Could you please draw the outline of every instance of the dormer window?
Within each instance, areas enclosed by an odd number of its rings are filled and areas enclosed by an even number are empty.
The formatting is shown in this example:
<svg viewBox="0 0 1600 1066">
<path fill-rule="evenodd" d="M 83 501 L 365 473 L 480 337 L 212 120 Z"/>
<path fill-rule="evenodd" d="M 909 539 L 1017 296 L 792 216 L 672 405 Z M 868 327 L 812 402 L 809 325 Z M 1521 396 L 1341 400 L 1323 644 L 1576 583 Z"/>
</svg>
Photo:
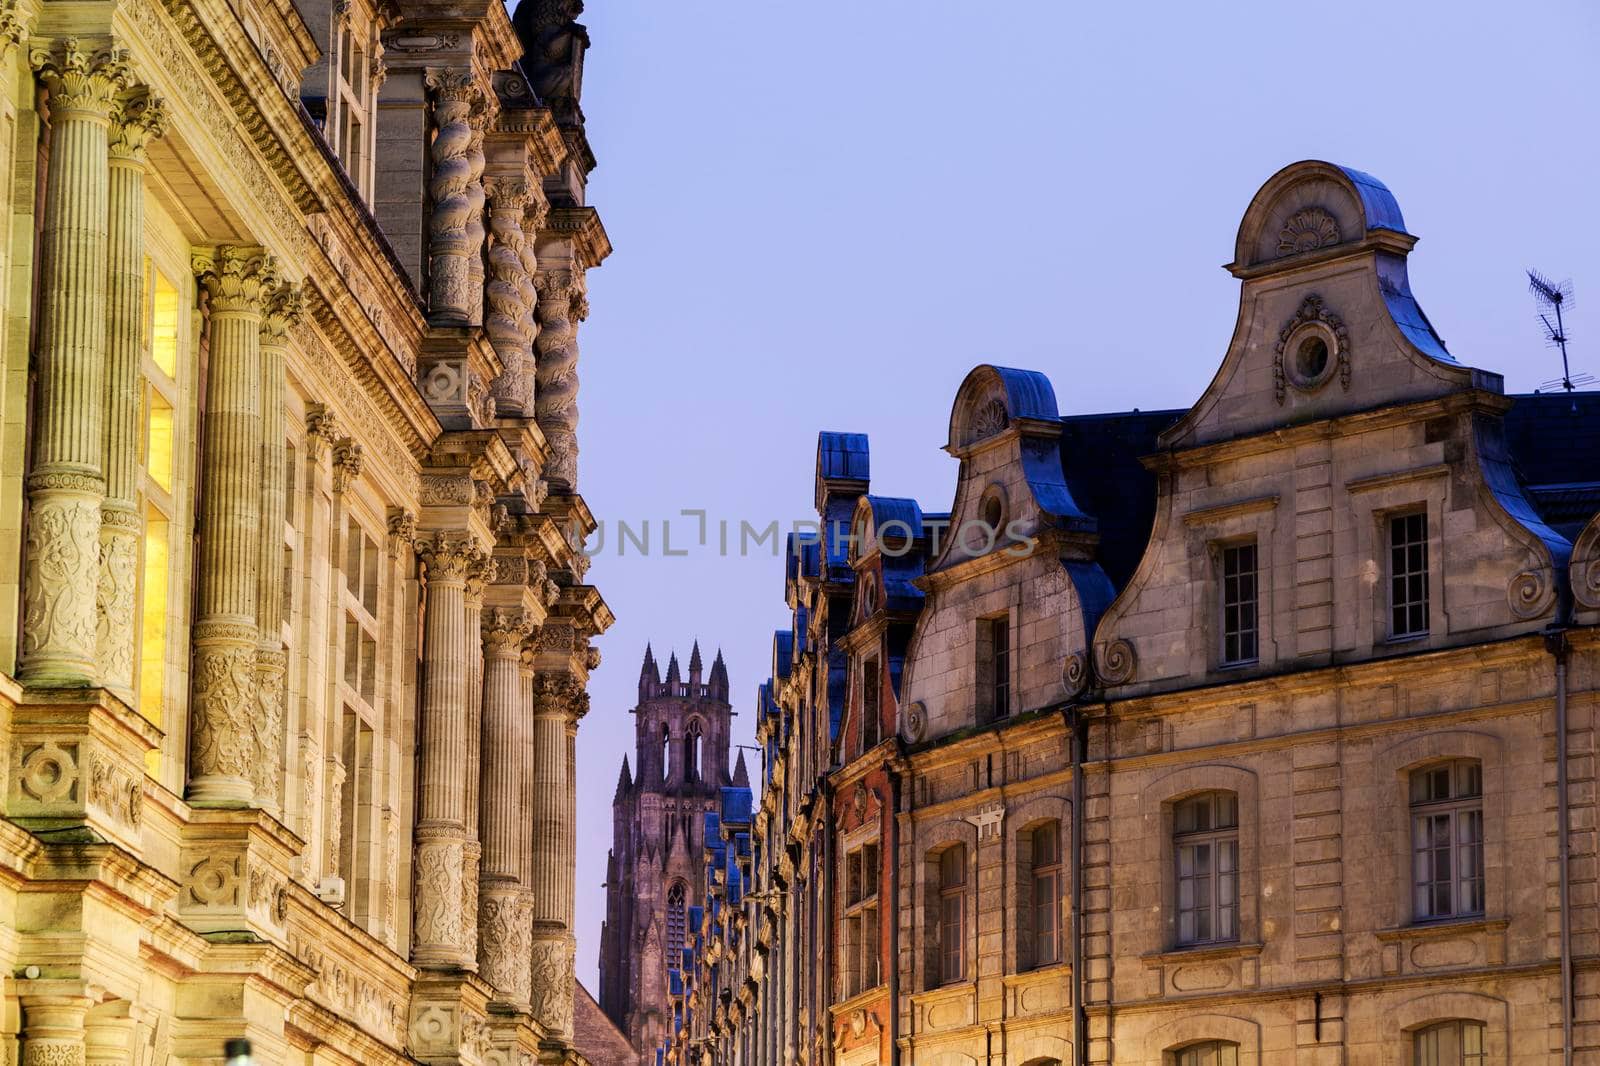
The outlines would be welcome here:
<svg viewBox="0 0 1600 1066">
<path fill-rule="evenodd" d="M 1389 578 L 1390 638 L 1406 639 L 1428 635 L 1429 629 L 1428 518 L 1427 512 L 1417 511 L 1390 517 L 1388 522 L 1389 536 Z"/>
<path fill-rule="evenodd" d="M 1259 640 L 1258 565 L 1257 542 L 1252 540 L 1225 546 L 1221 549 L 1221 662 L 1223 666 L 1237 666 L 1257 662 Z"/>
</svg>

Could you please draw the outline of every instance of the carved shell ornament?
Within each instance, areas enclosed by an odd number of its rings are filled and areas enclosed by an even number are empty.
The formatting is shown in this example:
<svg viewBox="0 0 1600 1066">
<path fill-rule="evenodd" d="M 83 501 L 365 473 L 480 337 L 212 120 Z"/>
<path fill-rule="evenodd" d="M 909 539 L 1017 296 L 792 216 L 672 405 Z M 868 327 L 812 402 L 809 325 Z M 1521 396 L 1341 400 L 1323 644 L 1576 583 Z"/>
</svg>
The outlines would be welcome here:
<svg viewBox="0 0 1600 1066">
<path fill-rule="evenodd" d="M 1327 308 L 1320 296 L 1314 293 L 1306 296 L 1297 311 L 1281 328 L 1275 345 L 1273 370 L 1276 403 L 1285 404 L 1288 384 L 1301 391 L 1308 392 L 1321 388 L 1337 372 L 1343 390 L 1349 391 L 1351 376 L 1348 331 L 1340 316 Z"/>
<path fill-rule="evenodd" d="M 1311 206 L 1299 210 L 1288 219 L 1280 231 L 1277 252 L 1279 257 L 1301 254 L 1341 243 L 1341 233 L 1337 220 L 1321 207 Z"/>
<path fill-rule="evenodd" d="M 998 434 L 1008 427 L 1009 420 L 1004 403 L 999 398 L 992 398 L 974 411 L 968 435 L 968 443 L 983 440 Z"/>
</svg>

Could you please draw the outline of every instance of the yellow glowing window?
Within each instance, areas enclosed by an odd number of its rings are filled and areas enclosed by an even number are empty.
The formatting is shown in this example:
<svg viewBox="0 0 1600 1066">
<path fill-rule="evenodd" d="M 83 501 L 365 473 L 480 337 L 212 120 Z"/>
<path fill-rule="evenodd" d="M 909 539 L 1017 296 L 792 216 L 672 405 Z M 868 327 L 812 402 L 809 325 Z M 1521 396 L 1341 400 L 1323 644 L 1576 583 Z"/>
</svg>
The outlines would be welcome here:
<svg viewBox="0 0 1600 1066">
<path fill-rule="evenodd" d="M 152 290 L 151 337 L 151 357 L 157 368 L 170 379 L 176 377 L 177 369 L 179 318 L 179 301 L 177 289 L 159 272 L 154 272 Z"/>
<path fill-rule="evenodd" d="M 150 479 L 168 494 L 173 491 L 174 411 L 167 399 L 154 389 L 148 389 L 147 394 L 146 435 L 146 468 Z"/>
<path fill-rule="evenodd" d="M 143 586 L 140 655 L 139 712 L 157 727 L 162 724 L 167 643 L 170 524 L 162 513 L 153 507 L 147 507 L 142 582 Z M 147 759 L 147 769 L 153 776 L 159 771 L 159 751 L 151 751 Z"/>
</svg>

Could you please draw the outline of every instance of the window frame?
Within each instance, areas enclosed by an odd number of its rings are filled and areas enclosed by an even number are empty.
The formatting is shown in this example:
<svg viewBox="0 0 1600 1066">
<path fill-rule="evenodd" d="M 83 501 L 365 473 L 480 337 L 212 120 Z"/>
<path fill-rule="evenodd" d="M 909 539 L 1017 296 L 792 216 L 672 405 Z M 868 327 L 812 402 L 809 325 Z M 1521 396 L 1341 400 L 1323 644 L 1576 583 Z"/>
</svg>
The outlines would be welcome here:
<svg viewBox="0 0 1600 1066">
<path fill-rule="evenodd" d="M 1261 629 L 1261 572 L 1259 539 L 1252 536 L 1218 543 L 1217 595 L 1218 609 L 1218 645 L 1219 667 L 1232 668 L 1257 665 L 1260 661 Z M 1229 592 L 1243 583 L 1243 572 L 1230 573 L 1230 561 L 1246 550 L 1250 551 L 1249 598 L 1234 600 Z M 1242 613 L 1247 603 L 1250 617 L 1249 626 L 1229 627 L 1229 610 Z M 1240 645 L 1236 653 L 1230 655 L 1230 640 L 1238 640 Z M 1249 643 L 1247 652 L 1242 644 L 1247 634 Z"/>
<path fill-rule="evenodd" d="M 1062 903 L 1064 896 L 1065 866 L 1061 819 L 1051 819 L 1026 828 L 1028 846 L 1027 889 L 1024 912 L 1019 915 L 1019 928 L 1027 929 L 1026 949 L 1019 960 L 1019 970 L 1034 970 L 1056 965 L 1064 961 L 1062 947 L 1063 936 Z M 1040 952 L 1042 938 L 1039 919 L 1042 913 L 1050 915 L 1049 952 Z M 1042 838 L 1051 840 L 1054 854 L 1045 862 L 1041 864 L 1039 844 Z M 1042 901 L 1041 882 L 1049 882 L 1048 901 Z"/>
<path fill-rule="evenodd" d="M 941 848 L 933 855 L 932 874 L 934 881 L 931 897 L 936 907 L 931 923 L 935 935 L 930 939 L 937 960 L 929 972 L 934 978 L 931 987 L 946 987 L 966 982 L 968 969 L 968 905 L 970 878 L 968 845 L 964 842 L 953 842 Z M 953 879 L 952 873 L 959 875 L 959 880 Z"/>
<path fill-rule="evenodd" d="M 861 710 L 858 722 L 858 754 L 865 754 L 880 742 L 882 735 L 882 690 L 881 661 L 875 653 L 862 660 L 861 673 Z"/>
<path fill-rule="evenodd" d="M 1487 845 L 1482 762 L 1472 758 L 1458 758 L 1428 763 L 1410 770 L 1407 776 L 1411 867 L 1411 906 L 1413 922 L 1420 924 L 1478 919 L 1485 916 L 1487 896 L 1485 857 Z M 1448 840 L 1443 849 L 1450 876 L 1446 882 L 1438 879 L 1437 856 L 1441 849 L 1435 841 L 1425 845 L 1421 828 L 1423 820 L 1436 824 L 1442 818 Z M 1441 773 L 1446 775 L 1447 796 L 1418 798 L 1418 786 Z M 1433 854 L 1433 876 L 1424 882 L 1420 877 L 1423 853 Z M 1462 852 L 1469 849 L 1476 855 L 1472 871 L 1462 870 Z M 1441 886 L 1448 894 L 1448 902 L 1438 910 L 1435 906 Z M 1460 903 L 1462 895 L 1476 892 L 1476 907 Z M 1464 839 L 1464 831 L 1475 833 L 1475 839 Z"/>
<path fill-rule="evenodd" d="M 1427 507 L 1409 507 L 1386 512 L 1383 517 L 1384 540 L 1385 612 L 1387 639 L 1393 643 L 1424 639 L 1432 634 L 1432 552 L 1430 544 L 1432 525 Z M 1403 580 L 1421 580 L 1420 599 L 1408 597 L 1397 601 L 1396 587 Z M 1403 572 L 1396 569 L 1396 558 L 1403 549 L 1409 553 L 1420 553 L 1420 568 L 1412 569 L 1409 564 Z M 1407 539 L 1400 541 L 1401 525 L 1420 520 L 1420 538 L 1410 529 L 1404 530 Z M 1407 612 L 1406 629 L 1398 626 L 1396 620 L 1400 611 Z M 1420 628 L 1414 626 L 1410 616 L 1414 613 L 1421 618 Z"/>
<path fill-rule="evenodd" d="M 1240 939 L 1241 881 L 1239 795 L 1229 790 L 1215 789 L 1187 796 L 1173 804 L 1173 828 L 1171 836 L 1173 854 L 1175 943 L 1180 949 L 1237 943 Z M 1204 874 L 1185 875 L 1185 851 L 1197 852 L 1202 848 L 1208 849 L 1208 867 Z M 1192 829 L 1179 829 L 1181 811 L 1200 808 L 1203 803 L 1210 824 Z M 1198 883 L 1204 881 L 1207 899 L 1187 908 L 1183 902 L 1185 881 Z M 1219 819 L 1222 811 L 1220 804 L 1225 796 L 1231 806 L 1232 822 L 1224 825 Z M 1186 913 L 1195 915 L 1196 934 L 1187 937 L 1183 932 Z M 1231 877 L 1232 889 L 1231 902 L 1224 902 L 1222 886 L 1224 877 Z M 1224 917 L 1231 911 L 1232 933 L 1221 933 Z M 1222 869 L 1222 857 L 1231 851 L 1231 870 Z M 1198 932 L 1201 917 L 1206 921 L 1207 933 Z"/>
<path fill-rule="evenodd" d="M 1242 1054 L 1241 1045 L 1233 1041 L 1218 1039 L 1196 1041 L 1176 1049 L 1171 1054 L 1172 1066 L 1239 1066 Z M 1208 1059 L 1203 1059 L 1199 1056 L 1209 1052 L 1213 1056 Z"/>
<path fill-rule="evenodd" d="M 843 855 L 842 900 L 841 920 L 844 934 L 841 938 L 845 953 L 844 965 L 840 968 L 843 998 L 851 998 L 881 986 L 884 982 L 884 969 L 881 964 L 880 946 L 881 926 L 881 846 L 878 838 L 874 837 L 851 845 Z"/>
<path fill-rule="evenodd" d="M 1434 1023 L 1411 1031 L 1411 1046 L 1408 1061 L 1414 1066 L 1487 1066 L 1491 1060 L 1489 1026 L 1480 1020 L 1456 1018 Z M 1431 1037 L 1436 1041 L 1431 1054 L 1426 1059 L 1423 1043 Z M 1477 1051 L 1468 1050 L 1469 1034 L 1475 1034 Z"/>
</svg>

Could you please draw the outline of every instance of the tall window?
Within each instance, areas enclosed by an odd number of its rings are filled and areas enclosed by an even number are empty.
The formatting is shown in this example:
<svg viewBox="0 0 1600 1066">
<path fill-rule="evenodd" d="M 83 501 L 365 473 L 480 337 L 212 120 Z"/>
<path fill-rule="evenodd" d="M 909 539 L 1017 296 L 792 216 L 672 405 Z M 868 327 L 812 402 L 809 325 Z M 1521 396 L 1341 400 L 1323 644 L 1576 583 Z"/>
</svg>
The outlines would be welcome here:
<svg viewBox="0 0 1600 1066">
<path fill-rule="evenodd" d="M 1221 554 L 1222 658 L 1223 665 L 1236 665 L 1254 662 L 1258 659 L 1258 612 L 1257 543 L 1252 541 L 1224 547 Z"/>
<path fill-rule="evenodd" d="M 693 782 L 699 780 L 701 773 L 702 733 L 700 724 L 697 720 L 690 723 L 684 742 L 684 770 L 683 777 L 686 782 Z"/>
<path fill-rule="evenodd" d="M 681 967 L 682 954 L 685 944 L 685 885 L 681 882 L 675 882 L 669 891 L 667 901 L 666 928 L 667 935 L 666 940 L 668 967 L 674 969 Z"/>
<path fill-rule="evenodd" d="M 880 738 L 880 694 L 881 678 L 878 658 L 871 658 L 863 663 L 862 686 L 861 749 L 864 752 L 877 744 Z"/>
<path fill-rule="evenodd" d="M 1428 525 L 1426 512 L 1415 512 L 1391 517 L 1389 521 L 1389 571 L 1390 635 L 1396 639 L 1424 635 L 1429 632 Z"/>
<path fill-rule="evenodd" d="M 167 669 L 171 607 L 171 577 L 179 454 L 177 430 L 180 314 L 179 292 L 164 276 L 147 265 L 144 346 L 141 362 L 141 489 L 144 525 L 142 571 L 140 584 L 139 711 L 149 722 L 164 728 Z M 159 775 L 161 752 L 152 750 L 146 758 L 147 772 Z"/>
<path fill-rule="evenodd" d="M 1431 1026 L 1415 1033 L 1413 1040 L 1413 1066 L 1487 1066 L 1488 1056 L 1485 1047 L 1485 1028 L 1481 1023 L 1470 1021 L 1451 1021 Z"/>
<path fill-rule="evenodd" d="M 1033 968 L 1052 965 L 1060 961 L 1060 912 L 1062 860 L 1059 822 L 1051 821 L 1027 832 L 1029 867 L 1025 883 L 1027 891 L 1020 928 L 1025 932 L 1021 965 Z"/>
<path fill-rule="evenodd" d="M 1238 1044 L 1219 1041 L 1209 1041 L 1182 1048 L 1176 1055 L 1176 1066 L 1238 1066 Z"/>
<path fill-rule="evenodd" d="M 373 26 L 360 5 L 351 4 L 335 24 L 336 37 L 331 55 L 333 100 L 327 120 L 328 137 L 352 181 L 363 196 L 370 196 L 372 165 L 372 101 L 374 80 L 371 58 L 373 51 Z"/>
<path fill-rule="evenodd" d="M 978 680 L 982 699 L 987 702 L 990 718 L 1003 718 L 1010 712 L 1011 666 L 1009 616 L 1003 616 L 981 620 L 979 624 L 979 647 Z"/>
<path fill-rule="evenodd" d="M 1458 760 L 1413 771 L 1410 780 L 1414 883 L 1414 915 L 1421 920 L 1481 915 L 1484 911 L 1484 873 L 1481 763 L 1474 760 Z"/>
<path fill-rule="evenodd" d="M 879 880 L 879 847 L 877 843 L 870 843 L 847 853 L 845 867 L 845 984 L 847 996 L 852 996 L 877 986 L 881 981 L 880 959 Z"/>
<path fill-rule="evenodd" d="M 670 735 L 668 727 L 664 722 L 661 727 L 660 737 L 661 743 L 661 776 L 663 781 L 667 780 L 670 768 Z"/>
<path fill-rule="evenodd" d="M 1238 807 L 1236 793 L 1212 792 L 1189 798 L 1174 807 L 1174 834 L 1178 944 L 1189 945 L 1238 940 Z"/>
<path fill-rule="evenodd" d="M 947 984 L 965 980 L 965 917 L 967 888 L 966 849 L 964 845 L 954 845 L 940 853 L 938 861 L 938 921 L 936 942 L 939 954 L 938 983 Z"/>
</svg>

